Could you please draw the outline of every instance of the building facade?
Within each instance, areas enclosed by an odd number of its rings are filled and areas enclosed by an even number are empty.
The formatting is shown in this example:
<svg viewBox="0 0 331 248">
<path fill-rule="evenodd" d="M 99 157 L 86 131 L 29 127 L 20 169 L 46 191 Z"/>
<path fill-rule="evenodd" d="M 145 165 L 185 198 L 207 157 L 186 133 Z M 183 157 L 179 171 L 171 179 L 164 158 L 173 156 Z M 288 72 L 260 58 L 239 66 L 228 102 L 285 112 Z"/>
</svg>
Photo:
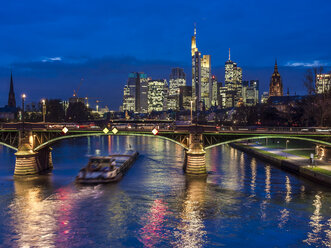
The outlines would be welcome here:
<svg viewBox="0 0 331 248">
<path fill-rule="evenodd" d="M 283 96 L 283 86 L 281 77 L 278 71 L 277 61 L 275 61 L 274 71 L 271 77 L 269 88 L 269 97 L 274 96 Z"/>
<path fill-rule="evenodd" d="M 190 110 L 191 106 L 191 100 L 193 105 L 192 94 L 192 86 L 182 86 L 180 87 L 179 102 L 179 109 L 182 110 Z"/>
<path fill-rule="evenodd" d="M 212 92 L 211 83 L 211 56 L 209 55 L 205 55 L 202 57 L 201 64 L 201 83 L 199 95 L 200 94 L 199 100 L 203 102 L 206 109 L 209 109 L 211 106 L 211 90 Z"/>
<path fill-rule="evenodd" d="M 186 76 L 183 69 L 181 68 L 173 68 L 170 75 L 169 86 L 169 90 L 168 105 L 168 109 L 177 110 L 179 109 L 179 101 L 180 87 L 185 86 L 186 86 Z"/>
<path fill-rule="evenodd" d="M 168 92 L 167 82 L 164 78 L 160 80 L 149 80 L 148 83 L 148 112 L 157 111 L 162 111 L 167 110 L 167 90 Z"/>
<path fill-rule="evenodd" d="M 331 73 L 327 73 L 329 74 L 317 74 L 316 79 L 316 84 L 315 86 L 316 94 L 323 94 L 329 92 L 331 89 Z"/>
<path fill-rule="evenodd" d="M 133 73 L 129 73 L 127 84 L 125 85 L 123 93 L 123 111 L 146 112 L 147 112 L 148 105 L 147 101 L 148 83 L 148 79 L 146 74 L 145 73 L 137 72 L 131 72 Z"/>
<path fill-rule="evenodd" d="M 243 81 L 242 84 L 242 88 L 243 104 L 247 106 L 255 106 L 258 102 L 259 104 L 259 81 L 257 80 L 251 80 L 249 81 Z"/>
<path fill-rule="evenodd" d="M 230 50 L 229 48 L 229 57 L 225 64 L 225 86 L 227 90 L 225 107 L 228 108 L 235 107 L 239 106 L 242 102 L 242 69 L 236 65 L 238 64 L 232 61 L 231 62 Z"/>
</svg>

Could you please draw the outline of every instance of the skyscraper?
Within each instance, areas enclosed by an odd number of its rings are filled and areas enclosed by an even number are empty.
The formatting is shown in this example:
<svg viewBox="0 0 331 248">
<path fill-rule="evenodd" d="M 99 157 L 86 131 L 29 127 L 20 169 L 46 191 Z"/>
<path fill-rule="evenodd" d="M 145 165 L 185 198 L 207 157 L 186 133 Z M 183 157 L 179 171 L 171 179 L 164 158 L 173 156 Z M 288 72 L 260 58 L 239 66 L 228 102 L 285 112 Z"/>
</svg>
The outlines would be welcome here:
<svg viewBox="0 0 331 248">
<path fill-rule="evenodd" d="M 194 104 L 196 107 L 196 103 L 200 101 L 199 94 L 200 90 L 199 88 L 201 84 L 201 54 L 198 50 L 197 46 L 196 45 L 196 27 L 194 27 L 194 36 L 192 36 L 191 46 L 192 64 L 192 98 L 195 104 Z"/>
<path fill-rule="evenodd" d="M 147 112 L 147 94 L 148 88 L 147 83 L 148 79 L 146 74 L 144 73 L 137 72 L 133 72 L 129 74 L 129 75 L 127 83 L 124 88 L 123 105 L 123 111 L 128 110 L 128 111 L 143 112 Z"/>
<path fill-rule="evenodd" d="M 168 108 L 168 109 L 177 110 L 179 109 L 179 99 L 180 87 L 182 86 L 186 86 L 186 76 L 183 69 L 181 68 L 172 68 L 171 75 L 170 73 L 169 89 L 168 104 L 167 102 Z"/>
<path fill-rule="evenodd" d="M 13 81 L 12 73 L 11 71 L 10 86 L 8 101 L 8 107 L 11 107 L 16 108 L 16 102 L 14 90 Z"/>
<path fill-rule="evenodd" d="M 269 88 L 269 97 L 272 96 L 283 96 L 283 86 L 282 82 L 281 77 L 278 71 L 277 60 L 275 62 L 274 71 L 271 78 Z"/>
<path fill-rule="evenodd" d="M 202 101 L 207 109 L 209 109 L 211 105 L 211 90 L 212 92 L 211 85 L 211 66 L 210 55 L 205 55 L 202 57 L 201 64 L 201 74 L 200 101 Z"/>
<path fill-rule="evenodd" d="M 194 36 L 192 36 L 191 45 L 192 67 L 192 96 L 194 103 L 196 109 L 197 103 L 202 101 L 208 109 L 210 107 L 211 99 L 210 101 L 211 91 L 211 64 L 210 55 L 205 55 L 201 57 L 201 53 L 198 49 L 196 43 L 196 27 L 194 27 Z"/>
<path fill-rule="evenodd" d="M 179 95 L 179 87 L 182 86 L 186 86 L 186 75 L 183 68 L 172 68 L 171 75 L 170 73 L 169 88 L 169 94 L 170 96 Z"/>
<path fill-rule="evenodd" d="M 167 92 L 167 82 L 164 78 L 160 80 L 149 80 L 148 83 L 148 112 L 157 111 L 161 111 L 166 110 Z"/>
<path fill-rule="evenodd" d="M 221 106 L 222 104 L 221 99 L 220 88 L 222 87 L 222 83 L 217 81 L 216 77 L 213 74 L 211 82 L 212 87 L 211 100 L 211 106 Z"/>
<path fill-rule="evenodd" d="M 227 88 L 226 97 L 226 107 L 235 107 L 239 105 L 242 100 L 242 69 L 236 65 L 238 64 L 232 61 L 231 62 L 231 58 L 230 49 L 229 50 L 229 57 L 225 64 L 225 87 Z"/>
</svg>

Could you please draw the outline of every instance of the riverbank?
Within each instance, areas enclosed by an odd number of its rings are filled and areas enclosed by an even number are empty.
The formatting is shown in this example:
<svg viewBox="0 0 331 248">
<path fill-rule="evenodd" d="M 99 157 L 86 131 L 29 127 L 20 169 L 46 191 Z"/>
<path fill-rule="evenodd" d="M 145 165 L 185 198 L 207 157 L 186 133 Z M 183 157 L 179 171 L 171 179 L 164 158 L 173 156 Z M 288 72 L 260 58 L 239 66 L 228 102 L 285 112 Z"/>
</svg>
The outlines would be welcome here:
<svg viewBox="0 0 331 248">
<path fill-rule="evenodd" d="M 248 144 L 238 143 L 232 143 L 231 146 L 246 153 L 250 154 L 260 159 L 270 163 L 282 169 L 289 171 L 306 178 L 324 185 L 331 186 L 331 164 L 326 162 L 319 161 L 315 161 L 315 164 L 313 166 L 309 164 L 309 160 L 305 157 L 296 156 L 289 153 L 285 153 L 284 151 L 280 151 L 276 149 L 265 149 L 261 146 L 256 146 Z"/>
</svg>

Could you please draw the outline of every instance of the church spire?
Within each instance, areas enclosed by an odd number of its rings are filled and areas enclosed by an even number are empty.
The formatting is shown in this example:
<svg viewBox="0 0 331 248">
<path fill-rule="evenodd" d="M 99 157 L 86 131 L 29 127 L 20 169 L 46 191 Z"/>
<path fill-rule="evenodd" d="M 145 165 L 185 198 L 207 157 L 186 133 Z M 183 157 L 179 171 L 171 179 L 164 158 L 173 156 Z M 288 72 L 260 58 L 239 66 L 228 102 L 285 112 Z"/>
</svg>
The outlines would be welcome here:
<svg viewBox="0 0 331 248">
<path fill-rule="evenodd" d="M 277 59 L 275 59 L 275 63 L 274 70 L 275 73 L 278 73 L 278 70 Z"/>
<path fill-rule="evenodd" d="M 11 72 L 10 87 L 9 95 L 8 100 L 8 107 L 16 107 L 16 103 L 14 90 L 13 83 L 12 70 Z"/>
</svg>

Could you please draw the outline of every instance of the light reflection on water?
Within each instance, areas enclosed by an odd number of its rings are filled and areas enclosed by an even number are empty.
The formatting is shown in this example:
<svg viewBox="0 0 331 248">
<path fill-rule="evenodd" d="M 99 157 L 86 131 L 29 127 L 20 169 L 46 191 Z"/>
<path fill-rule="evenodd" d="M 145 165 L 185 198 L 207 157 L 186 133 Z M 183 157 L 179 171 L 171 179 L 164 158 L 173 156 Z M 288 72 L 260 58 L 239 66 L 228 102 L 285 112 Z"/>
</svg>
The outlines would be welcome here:
<svg viewBox="0 0 331 248">
<path fill-rule="evenodd" d="M 214 148 L 206 152 L 209 169 L 214 172 L 206 178 L 192 178 L 184 176 L 182 170 L 183 152 L 182 148 L 168 141 L 146 137 L 109 137 L 82 138 L 64 141 L 54 146 L 53 154 L 54 170 L 52 174 L 28 180 L 11 180 L 13 153 L 4 148 L 0 149 L 0 181 L 1 191 L 0 206 L 2 210 L 0 214 L 0 246 L 25 247 L 202 247 L 225 246 L 235 247 L 306 246 L 331 247 L 331 195 L 330 190 L 304 180 L 258 160 L 227 146 Z M 125 152 L 129 147 L 138 150 L 141 155 L 122 181 L 116 184 L 92 186 L 81 186 L 73 183 L 75 176 L 91 155 Z"/>
</svg>

